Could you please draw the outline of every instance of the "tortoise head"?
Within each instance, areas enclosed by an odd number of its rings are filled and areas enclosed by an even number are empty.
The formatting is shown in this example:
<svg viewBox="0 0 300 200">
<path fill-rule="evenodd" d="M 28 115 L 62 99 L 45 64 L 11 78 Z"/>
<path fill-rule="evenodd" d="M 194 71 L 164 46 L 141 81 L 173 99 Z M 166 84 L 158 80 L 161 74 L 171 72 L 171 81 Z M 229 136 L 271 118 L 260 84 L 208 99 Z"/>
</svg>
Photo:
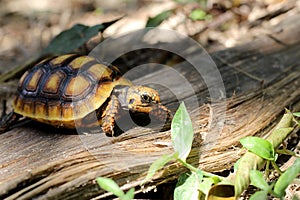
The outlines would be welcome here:
<svg viewBox="0 0 300 200">
<path fill-rule="evenodd" d="M 143 86 L 133 86 L 128 88 L 126 100 L 127 101 L 128 109 L 133 112 L 150 113 L 150 112 L 153 108 L 154 107 L 160 104 L 160 98 L 158 92 L 151 88 Z"/>
<path fill-rule="evenodd" d="M 171 117 L 171 113 L 165 106 L 161 104 L 160 99 L 160 97 L 157 91 L 151 88 L 143 86 L 132 86 L 128 88 L 126 98 L 126 104 L 128 105 L 128 109 L 133 113 L 139 113 L 150 114 L 154 116 L 156 117 L 154 118 L 160 119 L 164 121 L 167 119 L 168 121 Z"/>
</svg>

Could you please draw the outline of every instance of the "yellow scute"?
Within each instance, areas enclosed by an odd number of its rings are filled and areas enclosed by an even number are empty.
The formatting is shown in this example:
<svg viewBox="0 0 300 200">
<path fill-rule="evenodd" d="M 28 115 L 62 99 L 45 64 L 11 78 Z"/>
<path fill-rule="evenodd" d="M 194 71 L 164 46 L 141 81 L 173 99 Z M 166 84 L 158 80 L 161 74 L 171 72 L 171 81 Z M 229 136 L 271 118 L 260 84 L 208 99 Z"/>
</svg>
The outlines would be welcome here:
<svg viewBox="0 0 300 200">
<path fill-rule="evenodd" d="M 88 72 L 95 78 L 93 79 L 100 80 L 104 78 L 110 78 L 110 76 L 112 72 L 112 70 L 110 70 L 107 66 L 100 64 L 96 64 L 92 66 L 88 69 Z"/>
<path fill-rule="evenodd" d="M 51 93 L 55 93 L 53 94 L 57 93 L 58 90 L 60 86 L 60 83 L 64 77 L 64 74 L 63 74 L 59 72 L 52 74 L 48 79 L 45 85 L 43 90 L 46 92 Z"/>
<path fill-rule="evenodd" d="M 42 70 L 40 69 L 35 72 L 26 86 L 26 89 L 29 91 L 35 91 L 38 85 L 40 79 L 43 74 Z"/>
<path fill-rule="evenodd" d="M 69 58 L 75 55 L 73 54 L 67 54 L 65 55 L 59 56 L 51 60 L 51 64 L 56 65 L 60 65 L 64 61 Z"/>
<path fill-rule="evenodd" d="M 77 96 L 83 94 L 89 88 L 90 84 L 91 83 L 82 76 L 80 74 L 79 76 L 73 77 L 70 81 L 67 87 L 66 86 L 65 94 L 68 96 Z"/>
<path fill-rule="evenodd" d="M 49 119 L 56 118 L 61 119 L 61 108 L 60 104 L 56 104 L 52 105 L 48 105 L 48 117 Z"/>
<path fill-rule="evenodd" d="M 69 65 L 72 69 L 76 69 L 80 68 L 87 63 L 91 61 L 96 60 L 92 57 L 85 56 L 81 56 L 75 59 L 71 62 L 70 61 Z"/>
</svg>

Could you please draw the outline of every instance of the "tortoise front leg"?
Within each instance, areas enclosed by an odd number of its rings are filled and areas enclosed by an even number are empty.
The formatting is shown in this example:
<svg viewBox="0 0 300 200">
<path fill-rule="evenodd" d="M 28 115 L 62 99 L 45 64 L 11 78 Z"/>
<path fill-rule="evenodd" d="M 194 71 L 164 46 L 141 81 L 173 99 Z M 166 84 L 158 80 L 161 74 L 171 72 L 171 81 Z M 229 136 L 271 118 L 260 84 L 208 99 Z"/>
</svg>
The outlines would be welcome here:
<svg viewBox="0 0 300 200">
<path fill-rule="evenodd" d="M 114 130 L 116 121 L 119 116 L 120 106 L 120 104 L 117 97 L 114 95 L 112 95 L 106 107 L 103 111 L 100 120 L 101 118 L 102 129 L 106 134 L 110 136 L 114 136 Z"/>
</svg>

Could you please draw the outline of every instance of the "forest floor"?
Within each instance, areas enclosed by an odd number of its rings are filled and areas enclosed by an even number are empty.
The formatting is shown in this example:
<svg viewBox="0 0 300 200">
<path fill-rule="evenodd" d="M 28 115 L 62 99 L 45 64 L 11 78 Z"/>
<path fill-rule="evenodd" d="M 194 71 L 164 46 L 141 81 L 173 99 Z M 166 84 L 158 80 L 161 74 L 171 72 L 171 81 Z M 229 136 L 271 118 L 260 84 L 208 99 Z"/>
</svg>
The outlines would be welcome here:
<svg viewBox="0 0 300 200">
<path fill-rule="evenodd" d="M 181 34 L 188 36 L 198 42 L 206 51 L 210 53 L 238 46 L 250 42 L 261 35 L 269 33 L 269 28 L 278 23 L 282 19 L 300 12 L 300 2 L 296 0 L 230 0 L 220 1 L 222 0 L 193 1 L 185 4 L 181 4 L 174 0 L 158 0 L 154 1 L 144 0 L 131 0 L 125 1 L 121 0 L 103 1 L 92 0 L 88 1 L 83 0 L 63 1 L 59 1 L 45 0 L 41 1 L 37 0 L 1 0 L 0 5 L 0 75 L 17 67 L 41 52 L 56 35 L 78 23 L 90 26 L 107 22 L 120 18 L 117 22 L 110 26 L 99 37 L 100 33 L 86 45 L 88 51 L 92 50 L 99 38 L 108 38 L 144 28 L 151 18 L 161 21 L 154 25 L 160 28 L 174 30 Z M 299 185 L 290 187 L 290 197 L 299 190 Z M 157 17 L 164 11 L 166 15 L 163 17 Z M 200 12 L 193 12 L 196 10 Z"/>
</svg>

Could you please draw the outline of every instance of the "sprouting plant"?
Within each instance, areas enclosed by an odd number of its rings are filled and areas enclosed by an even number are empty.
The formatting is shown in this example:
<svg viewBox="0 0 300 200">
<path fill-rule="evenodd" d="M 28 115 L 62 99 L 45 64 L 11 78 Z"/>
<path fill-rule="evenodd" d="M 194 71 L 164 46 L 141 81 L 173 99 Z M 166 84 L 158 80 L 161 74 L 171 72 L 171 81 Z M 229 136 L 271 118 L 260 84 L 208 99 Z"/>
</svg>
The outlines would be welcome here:
<svg viewBox="0 0 300 200">
<path fill-rule="evenodd" d="M 248 160 L 248 162 L 256 163 L 260 162 L 259 160 L 265 161 L 265 168 L 264 172 L 266 178 L 268 178 L 271 164 L 276 171 L 281 175 L 276 182 L 268 183 L 265 179 L 262 173 L 258 170 L 250 170 L 249 175 L 251 182 L 251 184 L 260 189 L 260 191 L 258 191 L 249 199 L 266 199 L 268 194 L 278 198 L 283 199 L 285 194 L 285 190 L 290 183 L 299 175 L 300 171 L 300 159 L 295 152 L 288 150 L 275 148 L 282 142 L 282 138 L 286 138 L 293 129 L 294 128 L 289 127 L 292 121 L 296 121 L 299 126 L 299 122 L 291 116 L 299 117 L 300 113 L 295 113 L 291 114 L 288 110 L 288 112 L 283 119 L 281 124 L 278 128 L 273 131 L 272 135 L 268 138 L 269 140 L 256 137 L 247 137 L 240 140 L 241 144 L 250 152 L 256 155 L 251 157 L 256 159 Z M 295 161 L 293 165 L 288 168 L 285 172 L 282 172 L 278 166 L 275 161 L 278 157 L 278 154 L 284 154 L 298 157 Z M 248 171 L 252 166 L 251 164 L 247 165 L 245 161 L 242 167 L 244 171 Z M 284 120 L 289 119 L 291 120 Z"/>
<path fill-rule="evenodd" d="M 116 182 L 109 178 L 99 177 L 96 180 L 99 186 L 103 189 L 114 194 L 115 196 L 119 197 L 120 200 L 132 200 L 134 197 L 134 188 L 132 188 L 126 193 L 125 194 L 117 184 Z"/>
<path fill-rule="evenodd" d="M 201 170 L 193 166 L 186 162 L 186 160 L 191 150 L 194 134 L 192 123 L 187 110 L 184 103 L 181 103 L 176 113 L 175 114 L 171 124 L 171 137 L 172 143 L 175 153 L 169 155 L 165 155 L 161 157 L 152 164 L 149 169 L 147 175 L 142 184 L 146 183 L 148 181 L 152 178 L 156 171 L 161 169 L 168 163 L 172 161 L 177 161 L 183 166 L 190 170 L 190 173 L 182 174 L 180 177 L 174 192 L 174 200 L 185 199 L 197 199 L 202 194 L 206 194 L 211 186 L 221 181 L 222 177 Z M 201 194 L 198 192 L 201 191 Z"/>
<path fill-rule="evenodd" d="M 293 165 L 288 168 L 285 172 L 281 172 L 279 168 L 275 162 L 279 154 L 288 154 L 293 156 L 297 156 L 293 151 L 276 149 L 282 142 L 293 130 L 292 121 L 300 124 L 293 116 L 300 117 L 300 113 L 294 113 L 292 114 L 288 111 L 283 117 L 272 133 L 266 140 L 258 137 L 247 137 L 240 140 L 241 144 L 249 151 L 244 156 L 239 159 L 235 165 L 235 173 L 234 194 L 230 196 L 233 199 L 240 194 L 248 186 L 249 182 L 261 190 L 252 195 L 251 200 L 260 199 L 266 199 L 269 193 L 275 197 L 283 199 L 287 186 L 300 174 L 300 158 L 296 159 Z M 231 180 L 199 169 L 193 166 L 186 161 L 189 154 L 192 148 L 192 144 L 194 135 L 192 123 L 184 103 L 181 103 L 171 123 L 171 138 L 173 147 L 175 151 L 173 154 L 164 155 L 151 164 L 146 177 L 141 184 L 142 186 L 151 179 L 157 171 L 163 168 L 168 162 L 178 162 L 190 171 L 180 175 L 174 193 L 174 200 L 189 199 L 198 199 L 202 197 L 211 195 L 212 186 L 219 183 L 224 184 L 224 188 L 228 187 L 227 183 L 233 187 Z M 111 192 L 122 200 L 129 200 L 134 198 L 134 190 L 133 188 L 125 194 L 112 179 L 99 177 L 97 181 L 101 188 L 107 191 Z M 270 164 L 281 174 L 278 180 L 272 183 L 268 183 L 264 178 L 262 173 L 258 170 L 264 163 L 266 167 L 265 172 L 265 176 L 269 175 Z"/>
<path fill-rule="evenodd" d="M 251 196 L 250 200 L 263 199 L 267 199 L 267 195 L 270 194 L 278 198 L 283 199 L 285 195 L 285 191 L 289 184 L 299 175 L 300 171 L 300 158 L 298 158 L 294 163 L 294 164 L 287 169 L 284 173 L 282 173 L 277 181 L 269 184 L 263 177 L 263 175 L 260 171 L 256 170 L 254 170 L 250 171 L 250 176 L 251 184 L 256 187 L 262 190 L 258 191 Z"/>
</svg>

